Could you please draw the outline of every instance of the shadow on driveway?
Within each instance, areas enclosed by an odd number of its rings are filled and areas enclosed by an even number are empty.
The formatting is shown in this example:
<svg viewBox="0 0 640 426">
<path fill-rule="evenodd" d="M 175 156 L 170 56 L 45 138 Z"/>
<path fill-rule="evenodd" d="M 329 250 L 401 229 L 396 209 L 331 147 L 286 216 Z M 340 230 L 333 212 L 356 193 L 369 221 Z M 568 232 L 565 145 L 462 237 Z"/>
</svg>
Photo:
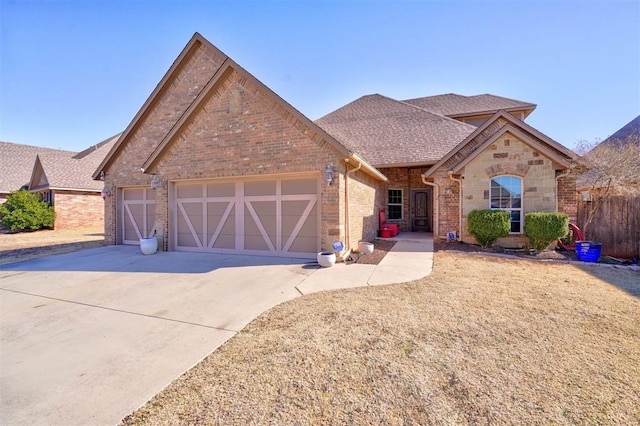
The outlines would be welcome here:
<svg viewBox="0 0 640 426">
<path fill-rule="evenodd" d="M 171 273 L 194 274 L 210 272 L 220 268 L 251 266 L 278 265 L 299 265 L 305 269 L 319 266 L 311 259 L 242 255 L 182 252 L 158 252 L 153 255 L 146 256 L 142 254 L 138 246 L 117 245 L 119 246 L 107 246 L 79 251 L 71 253 L 4 265 L 0 265 L 0 271 L 60 271 L 105 272 L 160 273 Z"/>
</svg>

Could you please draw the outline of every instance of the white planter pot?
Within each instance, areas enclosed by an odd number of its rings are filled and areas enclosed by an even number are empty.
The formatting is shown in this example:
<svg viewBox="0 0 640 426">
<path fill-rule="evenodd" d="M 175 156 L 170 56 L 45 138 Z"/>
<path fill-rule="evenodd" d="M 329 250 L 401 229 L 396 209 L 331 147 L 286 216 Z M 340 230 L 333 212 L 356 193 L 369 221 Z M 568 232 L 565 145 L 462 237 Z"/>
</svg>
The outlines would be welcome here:
<svg viewBox="0 0 640 426">
<path fill-rule="evenodd" d="M 330 267 L 334 265 L 336 261 L 336 254 L 333 252 L 321 252 L 317 254 L 317 261 L 320 266 L 325 267 Z"/>
<path fill-rule="evenodd" d="M 157 252 L 158 244 L 157 238 L 158 237 L 154 236 L 153 237 L 145 238 L 141 238 L 140 241 L 140 246 L 141 250 L 144 255 L 152 255 L 156 253 Z"/>
<path fill-rule="evenodd" d="M 374 250 L 374 244 L 372 243 L 362 241 L 358 243 L 358 250 L 360 253 L 367 254 L 372 254 Z"/>
</svg>

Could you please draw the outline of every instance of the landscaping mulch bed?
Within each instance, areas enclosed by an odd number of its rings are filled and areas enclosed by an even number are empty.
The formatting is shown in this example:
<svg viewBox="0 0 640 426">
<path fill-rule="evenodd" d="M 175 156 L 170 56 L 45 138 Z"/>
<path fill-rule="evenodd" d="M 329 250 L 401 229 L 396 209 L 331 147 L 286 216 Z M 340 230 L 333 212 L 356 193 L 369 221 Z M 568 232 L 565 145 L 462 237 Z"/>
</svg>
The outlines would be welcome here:
<svg viewBox="0 0 640 426">
<path fill-rule="evenodd" d="M 492 255 L 503 255 L 512 256 L 524 259 L 533 260 L 555 261 L 564 262 L 582 262 L 576 257 L 576 251 L 559 249 L 540 252 L 531 251 L 523 249 L 485 248 L 478 245 L 460 242 L 449 242 L 438 239 L 434 240 L 434 251 L 442 251 L 472 253 L 478 253 Z M 601 256 L 597 263 L 615 266 L 630 266 L 632 269 L 638 267 L 637 261 L 635 265 L 630 259 L 619 259 L 606 256 Z"/>
<path fill-rule="evenodd" d="M 374 249 L 373 253 L 369 254 L 364 254 L 360 255 L 356 252 L 352 254 L 352 263 L 365 264 L 372 264 L 376 265 L 380 263 L 380 262 L 393 247 L 396 243 L 396 241 L 377 239 L 371 242 L 374 244 Z"/>
</svg>

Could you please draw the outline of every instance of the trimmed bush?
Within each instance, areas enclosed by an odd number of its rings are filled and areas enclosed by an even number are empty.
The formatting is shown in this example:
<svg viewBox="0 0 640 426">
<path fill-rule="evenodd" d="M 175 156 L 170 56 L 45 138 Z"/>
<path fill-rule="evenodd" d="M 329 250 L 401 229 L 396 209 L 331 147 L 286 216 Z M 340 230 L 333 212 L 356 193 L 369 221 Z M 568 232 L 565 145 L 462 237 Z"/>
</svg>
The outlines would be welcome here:
<svg viewBox="0 0 640 426">
<path fill-rule="evenodd" d="M 48 203 L 41 201 L 39 195 L 25 190 L 21 190 L 10 194 L 4 204 L 0 205 L 0 221 L 4 227 L 14 231 L 35 230 L 46 228 L 53 228 L 55 221 L 55 211 Z"/>
<path fill-rule="evenodd" d="M 484 210 L 474 210 L 469 213 L 467 219 L 469 231 L 483 247 L 489 247 L 493 245 L 498 238 L 504 237 L 509 235 L 510 227 L 510 216 L 509 212 L 502 210 L 495 210 L 488 209 Z"/>
<path fill-rule="evenodd" d="M 543 251 L 554 241 L 567 235 L 569 231 L 569 219 L 567 215 L 563 213 L 532 212 L 525 215 L 525 221 L 524 228 L 525 236 L 529 238 L 532 247 L 538 251 Z"/>
</svg>

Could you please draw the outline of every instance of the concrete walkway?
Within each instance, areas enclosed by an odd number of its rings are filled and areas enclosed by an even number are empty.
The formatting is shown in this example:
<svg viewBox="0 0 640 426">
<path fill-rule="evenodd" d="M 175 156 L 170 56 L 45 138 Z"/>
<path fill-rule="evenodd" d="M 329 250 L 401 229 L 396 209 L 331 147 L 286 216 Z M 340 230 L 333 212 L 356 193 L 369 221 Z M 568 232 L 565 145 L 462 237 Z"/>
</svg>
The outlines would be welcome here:
<svg viewBox="0 0 640 426">
<path fill-rule="evenodd" d="M 301 293 L 306 294 L 320 291 L 376 285 L 392 284 L 411 281 L 425 277 L 432 272 L 433 264 L 433 241 L 432 234 L 420 233 L 400 233 L 397 237 L 387 239 L 397 241 L 391 250 L 378 265 L 373 265 L 353 263 L 352 264 L 338 263 L 329 268 L 322 268 L 302 281 L 297 288 Z"/>
<path fill-rule="evenodd" d="M 431 273 L 433 258 L 433 241 L 424 233 L 419 237 L 401 234 L 396 244 L 379 265 L 337 264 L 330 268 L 321 268 L 315 263 L 297 259 L 200 253 L 166 252 L 144 257 L 135 246 L 108 246 L 30 261 L 0 266 L 0 424 L 65 425 L 116 424 L 229 339 L 262 313 L 279 304 L 305 294 L 324 290 L 394 283 L 418 279 Z"/>
</svg>

